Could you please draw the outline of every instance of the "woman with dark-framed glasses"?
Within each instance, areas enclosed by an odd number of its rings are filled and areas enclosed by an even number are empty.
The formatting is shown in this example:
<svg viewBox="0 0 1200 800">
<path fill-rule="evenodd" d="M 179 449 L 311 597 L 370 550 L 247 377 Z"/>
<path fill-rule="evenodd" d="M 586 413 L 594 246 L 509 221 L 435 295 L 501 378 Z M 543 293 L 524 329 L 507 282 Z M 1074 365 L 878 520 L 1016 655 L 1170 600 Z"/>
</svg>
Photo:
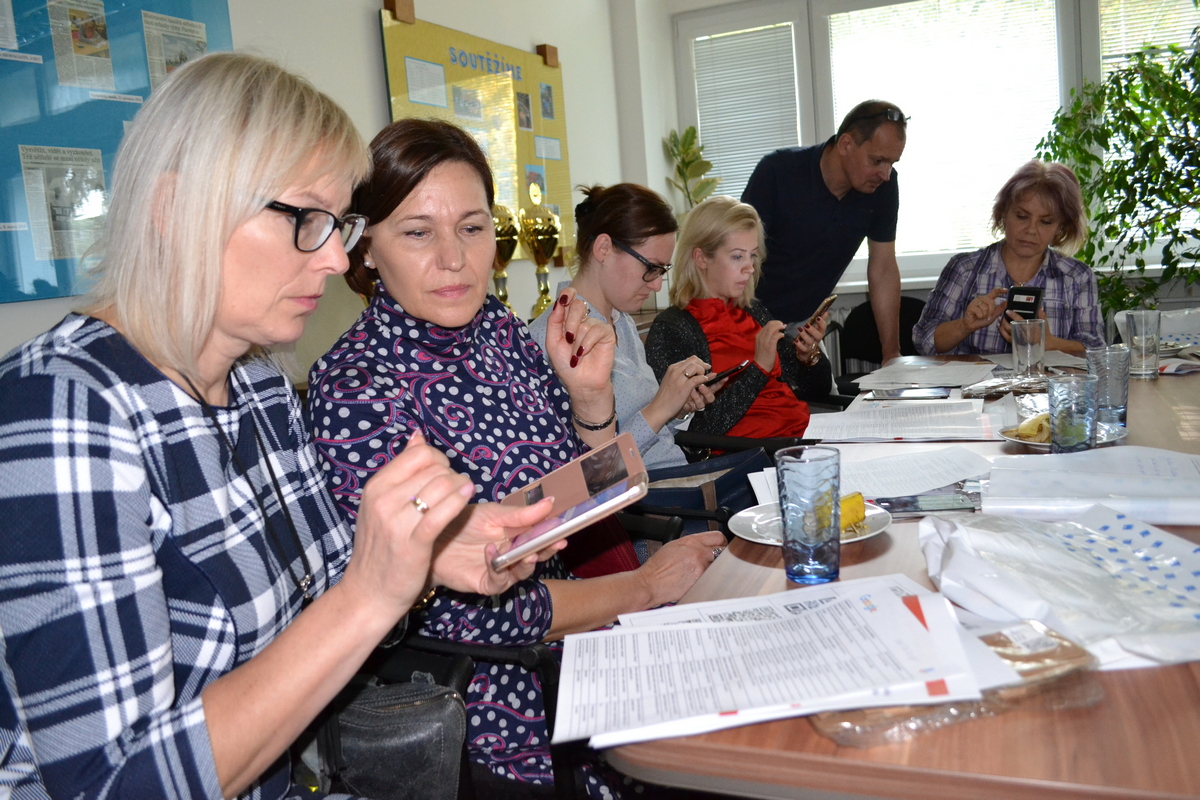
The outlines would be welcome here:
<svg viewBox="0 0 1200 800">
<path fill-rule="evenodd" d="M 589 316 L 612 324 L 617 334 L 612 376 L 619 430 L 632 433 L 649 468 L 680 466 L 688 462 L 673 438 L 679 423 L 714 400 L 713 391 L 703 383 L 711 377 L 708 362 L 691 355 L 668 366 L 659 380 L 647 362 L 645 351 L 631 315 L 641 310 L 650 294 L 658 292 L 671 265 L 678 225 L 673 209 L 659 194 L 637 184 L 625 183 L 608 186 L 583 188 L 585 199 L 575 207 L 578 269 L 573 281 L 559 285 L 559 294 L 570 286 L 586 301 Z M 549 317 L 545 313 L 529 325 L 535 338 L 545 345 Z"/>
<path fill-rule="evenodd" d="M 291 784 L 287 748 L 355 673 L 361 663 L 432 585 L 493 594 L 533 571 L 532 560 L 499 575 L 487 566 L 513 530 L 546 516 L 548 504 L 515 510 L 466 506 L 473 487 L 419 437 L 366 487 L 354 540 L 328 494 L 294 389 L 264 353 L 299 338 L 330 276 L 343 273 L 366 219 L 346 214 L 353 186 L 369 171 L 367 150 L 345 113 L 308 83 L 259 58 L 221 52 L 188 63 L 158 88 L 136 117 L 118 152 L 106 231 L 97 251 L 96 287 L 85 308 L 0 360 L 0 628 L 4 693 L 0 697 L 0 739 L 7 751 L 0 782 L 29 797 L 313 797 Z M 453 521 L 460 533 L 438 537 Z"/>
</svg>

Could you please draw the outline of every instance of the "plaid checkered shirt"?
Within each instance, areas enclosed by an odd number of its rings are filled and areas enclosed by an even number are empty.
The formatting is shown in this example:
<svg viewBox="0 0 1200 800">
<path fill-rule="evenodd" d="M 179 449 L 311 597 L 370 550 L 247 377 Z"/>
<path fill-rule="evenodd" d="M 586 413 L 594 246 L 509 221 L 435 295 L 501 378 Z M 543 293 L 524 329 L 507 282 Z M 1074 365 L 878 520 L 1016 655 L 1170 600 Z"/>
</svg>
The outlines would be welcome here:
<svg viewBox="0 0 1200 800">
<path fill-rule="evenodd" d="M 0 699 L 0 794 L 21 798 L 221 798 L 201 697 L 204 687 L 262 651 L 300 612 L 302 595 L 287 572 L 305 573 L 298 546 L 291 536 L 263 460 L 271 458 L 313 573 L 316 594 L 338 580 L 350 557 L 351 537 L 330 499 L 293 388 L 273 366 L 258 360 L 234 369 L 230 405 L 215 412 L 249 474 L 242 475 L 199 405 L 146 361 L 116 330 L 95 319 L 71 314 L 54 328 L 0 360 L 0 663 L 4 692 Z M 285 755 L 242 795 L 251 798 L 296 797 Z M 268 540 L 255 491 L 281 540 L 279 549 Z M 251 414 L 262 436 L 264 453 L 256 445 Z"/>
<path fill-rule="evenodd" d="M 1082 262 L 1047 249 L 1042 265 L 1033 278 L 1023 285 L 1044 288 L 1042 304 L 1048 323 L 1049 334 L 1057 337 L 1081 342 L 1088 348 L 1104 346 L 1103 323 L 1098 302 L 1097 278 L 1091 269 Z M 1013 285 L 1000 254 L 1001 241 L 980 250 L 954 256 L 943 270 L 913 331 L 913 340 L 918 353 L 935 356 L 934 333 L 939 324 L 961 318 L 972 300 L 998 287 L 1007 289 Z M 974 332 L 946 354 L 990 354 L 1010 352 L 1011 346 L 1000 334 L 998 321 Z"/>
</svg>

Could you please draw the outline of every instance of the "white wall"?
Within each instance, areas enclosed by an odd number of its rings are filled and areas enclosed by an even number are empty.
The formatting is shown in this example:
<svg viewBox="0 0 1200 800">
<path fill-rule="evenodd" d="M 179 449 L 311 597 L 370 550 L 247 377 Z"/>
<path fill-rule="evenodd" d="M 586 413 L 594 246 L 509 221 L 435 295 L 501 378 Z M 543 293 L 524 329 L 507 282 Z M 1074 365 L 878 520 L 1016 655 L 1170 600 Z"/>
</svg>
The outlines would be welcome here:
<svg viewBox="0 0 1200 800">
<path fill-rule="evenodd" d="M 563 71 L 564 103 L 568 116 L 568 149 L 573 184 L 612 183 L 623 180 L 618 139 L 617 95 L 608 0 L 416 0 L 418 18 L 527 51 L 544 42 L 557 47 Z M 367 140 L 390 120 L 379 25 L 380 0 L 229 0 L 234 48 L 270 57 L 305 77 L 343 105 Z M 360 300 L 339 280 L 333 280 L 296 349 L 297 361 L 305 370 L 350 324 L 362 308 Z M 0 354 L 49 327 L 80 301 L 78 297 L 0 305 Z M 514 262 L 509 266 L 510 300 L 518 313 L 527 316 L 537 296 L 531 262 Z M 567 278 L 565 269 L 552 270 L 551 283 Z M 670 40 L 655 45 L 669 56 Z M 667 75 L 663 84 L 673 88 L 673 77 Z"/>
</svg>

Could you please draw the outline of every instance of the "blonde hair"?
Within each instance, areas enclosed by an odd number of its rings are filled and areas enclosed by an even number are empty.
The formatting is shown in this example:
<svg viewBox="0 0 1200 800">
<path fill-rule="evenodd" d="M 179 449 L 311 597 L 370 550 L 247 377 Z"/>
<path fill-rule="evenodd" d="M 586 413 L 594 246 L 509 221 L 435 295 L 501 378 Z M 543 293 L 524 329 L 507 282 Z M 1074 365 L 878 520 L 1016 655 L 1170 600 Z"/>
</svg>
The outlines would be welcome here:
<svg viewBox="0 0 1200 800">
<path fill-rule="evenodd" d="M 213 53 L 183 66 L 158 88 L 133 121 L 118 150 L 105 232 L 85 259 L 96 258 L 90 271 L 98 278 L 84 309 L 90 313 L 107 312 L 134 346 L 153 363 L 193 374 L 197 359 L 210 334 L 220 300 L 223 252 L 233 232 L 288 187 L 333 176 L 357 183 L 369 172 L 368 150 L 345 111 L 303 79 L 262 58 L 238 53 Z"/>
<path fill-rule="evenodd" d="M 754 274 L 734 304 L 745 309 L 753 298 L 761 272 L 761 262 L 766 256 L 765 236 L 761 220 L 755 208 L 730 196 L 714 196 L 705 200 L 688 212 L 676 247 L 670 295 L 671 304 L 684 309 L 693 299 L 710 296 L 701 273 L 692 255 L 698 247 L 710 261 L 724 244 L 729 233 L 741 230 L 756 230 L 759 254 L 754 266 Z"/>
<path fill-rule="evenodd" d="M 1059 231 L 1050 245 L 1068 255 L 1073 255 L 1080 248 L 1087 237 L 1087 217 L 1078 180 L 1073 171 L 1064 164 L 1031 160 L 1018 169 L 997 194 L 992 213 L 993 231 L 1004 231 L 1003 219 L 1013 205 L 1031 195 L 1038 195 L 1049 205 L 1060 225 Z"/>
</svg>

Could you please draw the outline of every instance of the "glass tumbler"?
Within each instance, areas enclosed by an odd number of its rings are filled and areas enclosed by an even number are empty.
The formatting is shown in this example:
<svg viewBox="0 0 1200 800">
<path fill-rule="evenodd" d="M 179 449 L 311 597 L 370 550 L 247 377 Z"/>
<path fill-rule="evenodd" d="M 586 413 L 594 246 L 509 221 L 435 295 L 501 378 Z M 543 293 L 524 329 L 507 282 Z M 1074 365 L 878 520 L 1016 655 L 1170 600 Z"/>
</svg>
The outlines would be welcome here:
<svg viewBox="0 0 1200 800">
<path fill-rule="evenodd" d="M 1039 377 L 1044 375 L 1045 345 L 1047 334 L 1046 321 L 1041 319 L 1011 321 L 1014 377 Z"/>
<path fill-rule="evenodd" d="M 1089 373 L 1098 376 L 1097 399 L 1097 422 L 1125 427 L 1127 416 L 1128 387 L 1130 374 L 1130 349 L 1125 345 L 1115 345 L 1107 347 L 1086 350 Z"/>
<path fill-rule="evenodd" d="M 1051 376 L 1048 381 L 1048 388 L 1051 429 L 1051 453 L 1067 453 L 1088 450 L 1095 446 L 1096 430 L 1098 377 L 1093 374 L 1083 375 Z"/>
<path fill-rule="evenodd" d="M 1130 377 L 1140 379 L 1156 379 L 1158 375 L 1158 356 L 1161 313 L 1156 310 L 1134 310 L 1126 312 L 1126 322 L 1130 337 L 1131 364 L 1130 369 Z"/>
<path fill-rule="evenodd" d="M 840 565 L 840 452 L 830 447 L 799 446 L 782 449 L 776 454 L 776 468 L 783 533 L 783 552 L 787 578 L 795 583 L 816 584 L 832 581 L 838 577 Z"/>
</svg>

